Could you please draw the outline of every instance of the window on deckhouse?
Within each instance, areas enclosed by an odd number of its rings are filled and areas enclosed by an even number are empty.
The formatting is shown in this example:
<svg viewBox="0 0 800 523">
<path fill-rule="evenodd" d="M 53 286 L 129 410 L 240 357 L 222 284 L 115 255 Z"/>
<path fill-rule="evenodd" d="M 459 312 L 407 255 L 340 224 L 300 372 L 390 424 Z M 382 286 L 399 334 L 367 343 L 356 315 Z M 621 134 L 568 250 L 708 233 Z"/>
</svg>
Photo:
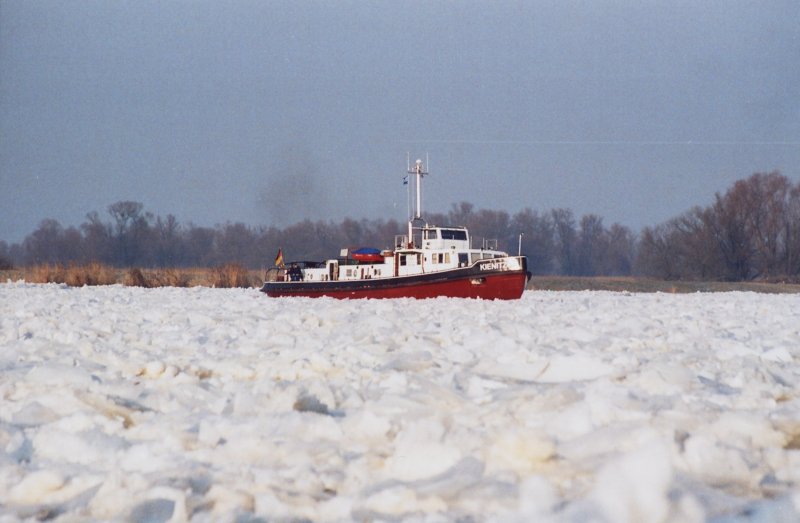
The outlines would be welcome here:
<svg viewBox="0 0 800 523">
<path fill-rule="evenodd" d="M 444 229 L 440 232 L 442 232 L 442 238 L 448 240 L 462 240 L 467 241 L 467 234 L 465 230 L 453 229 Z"/>
</svg>

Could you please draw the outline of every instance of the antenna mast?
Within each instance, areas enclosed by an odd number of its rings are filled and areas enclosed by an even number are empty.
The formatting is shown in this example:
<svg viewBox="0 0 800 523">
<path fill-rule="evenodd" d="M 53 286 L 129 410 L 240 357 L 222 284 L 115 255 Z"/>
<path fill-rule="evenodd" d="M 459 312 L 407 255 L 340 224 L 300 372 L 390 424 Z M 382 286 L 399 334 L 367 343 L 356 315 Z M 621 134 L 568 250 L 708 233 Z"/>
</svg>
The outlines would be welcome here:
<svg viewBox="0 0 800 523">
<path fill-rule="evenodd" d="M 413 246 L 413 222 L 417 220 L 421 220 L 421 178 L 430 173 L 425 170 L 425 166 L 420 158 L 416 161 L 413 167 L 410 164 L 410 155 L 407 158 L 407 171 L 409 175 L 415 175 L 414 177 L 416 197 L 416 203 L 413 218 L 409 209 L 408 234 L 408 243 L 409 247 Z M 409 189 L 409 208 L 410 206 L 410 186 Z"/>
<path fill-rule="evenodd" d="M 414 169 L 409 170 L 409 174 L 414 174 L 415 176 L 416 202 L 414 219 L 416 220 L 421 219 L 421 181 L 422 177 L 429 174 L 425 169 L 425 167 L 421 159 L 417 159 L 413 168 Z"/>
<path fill-rule="evenodd" d="M 409 174 L 404 177 L 404 185 L 406 185 L 407 191 L 407 219 L 409 222 L 412 220 L 411 195 L 411 182 Z M 407 152 L 407 173 L 412 173 L 411 172 L 410 161 L 410 154 L 411 153 Z M 410 242 L 410 236 L 409 239 Z"/>
</svg>

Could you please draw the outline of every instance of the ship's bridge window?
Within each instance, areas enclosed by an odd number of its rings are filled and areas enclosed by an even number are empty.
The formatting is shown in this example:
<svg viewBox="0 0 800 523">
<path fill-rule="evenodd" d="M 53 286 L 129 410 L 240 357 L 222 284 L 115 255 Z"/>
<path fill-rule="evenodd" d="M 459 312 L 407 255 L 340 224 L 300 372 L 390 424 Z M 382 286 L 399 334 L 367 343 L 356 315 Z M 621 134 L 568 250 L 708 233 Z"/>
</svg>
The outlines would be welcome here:
<svg viewBox="0 0 800 523">
<path fill-rule="evenodd" d="M 465 230 L 453 229 L 442 229 L 442 238 L 446 240 L 462 240 L 467 241 L 467 234 Z"/>
<path fill-rule="evenodd" d="M 425 229 L 424 232 L 424 239 L 429 240 L 433 240 L 438 239 L 438 230 L 436 229 Z"/>
</svg>

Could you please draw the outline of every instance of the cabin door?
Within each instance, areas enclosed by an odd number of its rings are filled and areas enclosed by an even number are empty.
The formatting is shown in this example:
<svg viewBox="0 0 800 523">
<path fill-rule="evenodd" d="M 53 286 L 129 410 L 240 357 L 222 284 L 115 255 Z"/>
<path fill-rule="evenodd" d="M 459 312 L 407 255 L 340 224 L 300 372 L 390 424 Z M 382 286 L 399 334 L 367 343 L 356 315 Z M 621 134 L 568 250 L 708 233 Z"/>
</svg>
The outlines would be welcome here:
<svg viewBox="0 0 800 523">
<path fill-rule="evenodd" d="M 399 274 L 400 256 L 400 254 L 399 253 L 395 253 L 394 256 L 394 275 L 396 278 Z"/>
<path fill-rule="evenodd" d="M 334 281 L 338 280 L 338 261 L 328 261 L 328 272 L 329 280 Z"/>
</svg>

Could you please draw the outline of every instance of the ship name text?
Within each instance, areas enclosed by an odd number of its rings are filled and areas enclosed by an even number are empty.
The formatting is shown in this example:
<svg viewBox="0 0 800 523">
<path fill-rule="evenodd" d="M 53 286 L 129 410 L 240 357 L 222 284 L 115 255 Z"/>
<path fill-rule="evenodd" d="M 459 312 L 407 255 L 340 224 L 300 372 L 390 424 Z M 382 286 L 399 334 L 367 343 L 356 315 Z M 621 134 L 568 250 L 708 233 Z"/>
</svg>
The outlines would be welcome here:
<svg viewBox="0 0 800 523">
<path fill-rule="evenodd" d="M 485 262 L 480 265 L 480 271 L 504 271 L 508 270 L 508 267 L 506 261 L 492 261 L 490 262 Z"/>
</svg>

